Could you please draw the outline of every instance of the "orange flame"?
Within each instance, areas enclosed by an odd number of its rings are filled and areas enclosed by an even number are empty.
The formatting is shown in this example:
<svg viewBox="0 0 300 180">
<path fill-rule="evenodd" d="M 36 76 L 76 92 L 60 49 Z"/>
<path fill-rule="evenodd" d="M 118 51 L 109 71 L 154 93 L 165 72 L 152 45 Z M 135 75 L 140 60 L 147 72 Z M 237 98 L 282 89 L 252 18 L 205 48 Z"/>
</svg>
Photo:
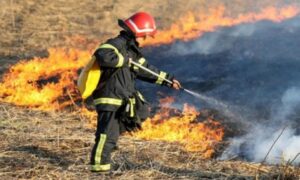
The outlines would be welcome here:
<svg viewBox="0 0 300 180">
<path fill-rule="evenodd" d="M 57 110 L 70 105 L 79 98 L 74 82 L 78 77 L 78 69 L 84 66 L 90 58 L 91 52 L 74 49 L 49 49 L 49 57 L 45 58 L 37 58 L 27 61 L 21 61 L 10 68 L 8 73 L 4 74 L 0 83 L 0 102 L 6 102 L 21 106 L 44 110 Z M 143 126 L 143 131 L 134 133 L 134 136 L 146 139 L 157 139 L 174 142 L 179 142 L 183 144 L 188 151 L 200 151 L 204 157 L 210 157 L 214 152 L 214 145 L 222 140 L 224 133 L 223 129 L 219 123 L 210 118 L 203 122 L 196 122 L 197 118 L 201 114 L 192 107 L 185 105 L 182 115 L 176 111 L 174 115 L 168 110 L 164 108 L 152 118 L 147 120 Z M 208 14 L 195 14 L 190 12 L 184 17 L 179 19 L 177 23 L 172 25 L 169 30 L 163 30 L 158 33 L 155 39 L 148 39 L 141 44 L 145 45 L 155 45 L 172 43 L 176 40 L 189 40 L 199 37 L 205 32 L 210 32 L 215 30 L 219 27 L 226 27 L 249 22 L 253 22 L 261 20 L 270 20 L 275 22 L 279 22 L 285 19 L 293 17 L 299 13 L 299 9 L 292 6 L 277 9 L 273 7 L 264 8 L 260 13 L 251 13 L 239 15 L 235 18 L 225 17 L 225 9 L 223 5 L 217 8 L 211 9 Z M 93 117 L 95 114 L 83 108 L 82 112 L 88 116 Z M 78 40 L 85 42 L 84 39 L 79 38 Z"/>
<path fill-rule="evenodd" d="M 88 51 L 84 51 L 76 49 L 49 49 L 49 57 L 45 58 L 35 58 L 29 61 L 21 61 L 9 69 L 9 72 L 4 75 L 0 84 L 0 102 L 7 102 L 22 106 L 26 106 L 43 110 L 59 109 L 72 103 L 66 100 L 66 97 L 79 99 L 74 83 L 77 78 L 77 70 L 85 65 L 89 58 L 91 53 Z M 230 26 L 247 22 L 252 22 L 265 19 L 279 22 L 285 19 L 290 18 L 298 14 L 299 10 L 297 7 L 289 6 L 279 9 L 272 7 L 265 8 L 259 14 L 251 13 L 240 15 L 236 18 L 225 17 L 225 9 L 223 5 L 213 9 L 207 14 L 200 14 L 197 16 L 190 12 L 184 17 L 179 19 L 178 23 L 172 25 L 169 30 L 160 31 L 157 35 L 155 39 L 145 41 L 143 45 L 153 45 L 170 43 L 177 39 L 188 40 L 201 36 L 204 32 L 213 31 L 218 27 Z M 96 43 L 89 43 L 79 36 L 75 40 L 86 44 L 89 46 Z"/>
<path fill-rule="evenodd" d="M 82 51 L 74 49 L 67 50 L 63 49 L 49 49 L 49 57 L 45 58 L 35 58 L 29 61 L 20 61 L 9 69 L 8 73 L 5 74 L 2 79 L 3 83 L 0 83 L 0 101 L 5 102 L 12 103 L 16 105 L 29 107 L 44 110 L 56 110 L 71 104 L 70 99 L 66 100 L 60 98 L 74 96 L 72 97 L 78 96 L 75 86 L 74 81 L 78 76 L 77 70 L 86 64 L 90 56 L 89 51 Z"/>
<path fill-rule="evenodd" d="M 211 32 L 215 30 L 220 27 L 227 27 L 237 25 L 243 23 L 250 23 L 262 20 L 268 20 L 276 22 L 280 22 L 283 20 L 296 16 L 299 12 L 299 8 L 295 6 L 289 6 L 282 8 L 269 7 L 265 8 L 259 13 L 255 13 L 241 14 L 235 18 L 227 17 L 225 15 L 226 10 L 224 6 L 219 6 L 219 7 L 212 9 L 211 8 L 207 14 L 197 14 L 189 12 L 183 17 L 179 19 L 177 23 L 172 25 L 169 29 L 160 31 L 159 30 L 154 39 L 149 38 L 141 43 L 144 46 L 150 45 L 154 45 L 169 44 L 177 40 L 182 40 L 186 41 L 197 38 L 201 36 L 206 32 Z"/>
<path fill-rule="evenodd" d="M 215 147 L 223 138 L 224 134 L 224 130 L 220 123 L 217 122 L 210 118 L 205 121 L 200 123 L 196 121 L 200 114 L 194 107 L 184 104 L 183 112 L 180 114 L 172 115 L 169 108 L 162 108 L 159 113 L 152 118 L 147 119 L 142 126 L 143 130 L 133 133 L 133 136 L 144 139 L 149 140 L 162 140 L 170 142 L 178 142 L 184 145 L 185 149 L 192 152 L 200 152 L 203 158 L 209 158 L 213 155 L 215 151 Z"/>
</svg>

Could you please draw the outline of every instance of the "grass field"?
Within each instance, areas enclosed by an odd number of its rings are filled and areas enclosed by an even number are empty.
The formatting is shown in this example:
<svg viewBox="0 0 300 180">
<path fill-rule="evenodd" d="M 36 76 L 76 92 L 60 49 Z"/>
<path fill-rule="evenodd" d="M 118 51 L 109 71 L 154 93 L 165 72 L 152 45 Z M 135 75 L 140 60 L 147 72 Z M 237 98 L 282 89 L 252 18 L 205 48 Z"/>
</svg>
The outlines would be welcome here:
<svg viewBox="0 0 300 180">
<path fill-rule="evenodd" d="M 137 139 L 131 136 L 121 136 L 119 143 L 119 149 L 113 153 L 113 164 L 116 169 L 111 175 L 104 176 L 90 172 L 88 167 L 90 153 L 94 140 L 95 129 L 89 126 L 87 118 L 80 116 L 77 111 L 64 110 L 60 112 L 44 112 L 18 107 L 4 103 L 0 103 L 0 179 L 133 179 L 256 179 L 299 179 L 300 173 L 299 167 L 280 165 L 270 165 L 248 162 L 237 159 L 222 161 L 215 159 L 201 159 L 197 153 L 186 152 L 180 144 L 157 141 L 146 141 Z M 234 16 L 241 12 L 254 11 L 269 5 L 279 6 L 290 3 L 299 3 L 298 0 L 272 0 L 256 1 L 229 0 L 223 1 L 219 0 L 161 1 L 157 0 L 145 1 L 132 0 L 128 1 L 114 0 L 103 0 L 99 1 L 89 0 L 46 0 L 42 1 L 34 0 L 8 0 L 0 2 L 0 74 L 1 76 L 10 65 L 22 59 L 29 59 L 36 56 L 47 56 L 47 48 L 52 47 L 58 47 L 87 49 L 87 47 L 72 40 L 83 38 L 89 42 L 101 42 L 119 32 L 116 22 L 118 18 L 126 18 L 129 14 L 139 11 L 147 11 L 153 14 L 158 22 L 159 28 L 168 28 L 179 17 L 184 15 L 187 11 L 204 12 L 221 3 L 230 10 L 227 15 Z"/>
<path fill-rule="evenodd" d="M 215 159 L 207 160 L 201 159 L 197 153 L 186 152 L 179 144 L 156 141 L 145 141 L 134 138 L 130 136 L 121 136 L 119 143 L 119 149 L 112 154 L 113 164 L 116 168 L 113 174 L 106 176 L 95 173 L 91 173 L 88 167 L 90 151 L 93 144 L 94 135 L 94 129 L 89 127 L 86 119 L 80 117 L 74 112 L 47 113 L 22 109 L 3 104 L 0 107 L 1 120 L 0 125 L 1 132 L 0 145 L 1 150 L 0 155 L 0 175 L 1 179 L 67 179 L 92 179 L 96 178 L 135 179 L 172 179 L 176 178 L 185 179 L 254 179 L 255 177 L 266 178 L 277 177 L 279 176 L 294 179 L 299 172 L 299 168 L 289 166 L 261 165 L 258 163 L 250 163 L 237 160 L 219 161 Z"/>
</svg>

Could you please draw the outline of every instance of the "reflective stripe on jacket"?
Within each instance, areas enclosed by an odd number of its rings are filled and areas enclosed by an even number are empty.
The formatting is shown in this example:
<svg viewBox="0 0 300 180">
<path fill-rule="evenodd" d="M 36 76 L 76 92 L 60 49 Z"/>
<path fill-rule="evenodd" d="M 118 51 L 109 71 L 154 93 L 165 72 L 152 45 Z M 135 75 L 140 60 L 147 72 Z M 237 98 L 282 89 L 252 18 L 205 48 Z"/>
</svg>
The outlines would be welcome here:
<svg viewBox="0 0 300 180">
<path fill-rule="evenodd" d="M 94 100 L 98 103 L 95 104 L 105 111 L 116 111 L 122 104 L 123 100 L 132 98 L 137 90 L 135 88 L 135 80 L 138 79 L 145 81 L 162 85 L 167 85 L 167 83 L 162 79 L 166 78 L 170 80 L 172 77 L 167 73 L 159 70 L 155 67 L 149 64 L 148 63 L 141 53 L 137 43 L 134 38 L 130 37 L 126 32 L 122 31 L 116 38 L 110 39 L 105 43 L 99 46 L 93 55 L 100 66 L 102 74 L 96 90 L 94 91 L 93 96 Z M 157 77 L 146 72 L 138 67 L 130 66 L 128 62 L 130 58 L 136 62 L 153 71 L 160 75 L 160 77 Z"/>
</svg>

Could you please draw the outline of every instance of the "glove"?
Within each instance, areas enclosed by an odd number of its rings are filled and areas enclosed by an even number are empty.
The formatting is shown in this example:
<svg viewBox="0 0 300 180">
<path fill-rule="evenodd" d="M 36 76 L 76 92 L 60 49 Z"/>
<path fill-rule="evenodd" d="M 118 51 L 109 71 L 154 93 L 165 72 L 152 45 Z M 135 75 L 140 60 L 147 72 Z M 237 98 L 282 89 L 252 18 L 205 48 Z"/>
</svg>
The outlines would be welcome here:
<svg viewBox="0 0 300 180">
<path fill-rule="evenodd" d="M 180 90 L 182 87 L 179 81 L 175 79 L 173 79 L 172 82 L 173 82 L 172 87 L 173 88 L 177 90 Z"/>
</svg>

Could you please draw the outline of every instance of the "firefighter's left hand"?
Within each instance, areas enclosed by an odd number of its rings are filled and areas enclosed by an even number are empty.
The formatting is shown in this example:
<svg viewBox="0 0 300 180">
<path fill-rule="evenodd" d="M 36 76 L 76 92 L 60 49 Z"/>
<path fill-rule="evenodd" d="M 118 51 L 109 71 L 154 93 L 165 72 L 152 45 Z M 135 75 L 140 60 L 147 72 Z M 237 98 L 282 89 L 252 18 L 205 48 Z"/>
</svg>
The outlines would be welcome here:
<svg viewBox="0 0 300 180">
<path fill-rule="evenodd" d="M 179 81 L 175 79 L 173 79 L 172 83 L 173 81 L 172 88 L 173 88 L 177 90 L 180 90 L 182 87 Z"/>
<path fill-rule="evenodd" d="M 128 58 L 128 64 L 130 67 L 132 60 L 132 58 Z"/>
</svg>

